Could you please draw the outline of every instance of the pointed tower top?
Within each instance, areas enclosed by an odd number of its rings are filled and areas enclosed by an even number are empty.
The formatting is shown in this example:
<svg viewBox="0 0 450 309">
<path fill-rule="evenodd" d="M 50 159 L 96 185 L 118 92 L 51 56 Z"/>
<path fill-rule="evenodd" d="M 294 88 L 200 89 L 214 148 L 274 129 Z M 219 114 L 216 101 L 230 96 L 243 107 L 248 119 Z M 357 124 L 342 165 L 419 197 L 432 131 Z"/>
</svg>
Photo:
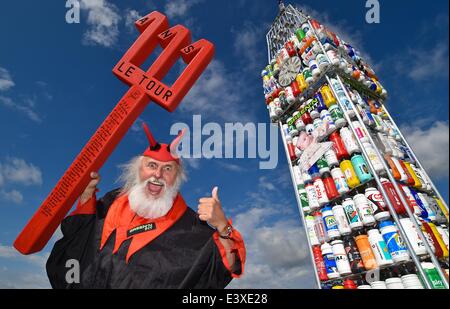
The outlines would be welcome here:
<svg viewBox="0 0 450 309">
<path fill-rule="evenodd" d="M 278 4 L 280 12 L 281 12 L 285 9 L 285 5 L 283 1 L 284 0 L 278 0 Z"/>
</svg>

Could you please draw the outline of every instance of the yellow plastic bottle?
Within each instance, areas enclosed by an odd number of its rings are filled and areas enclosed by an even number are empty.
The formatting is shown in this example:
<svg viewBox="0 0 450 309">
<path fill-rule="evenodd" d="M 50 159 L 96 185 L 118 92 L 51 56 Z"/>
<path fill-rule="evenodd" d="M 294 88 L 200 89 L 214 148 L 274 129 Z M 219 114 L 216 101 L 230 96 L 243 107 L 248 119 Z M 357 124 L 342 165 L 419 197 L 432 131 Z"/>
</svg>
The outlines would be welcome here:
<svg viewBox="0 0 450 309">
<path fill-rule="evenodd" d="M 434 235 L 434 236 L 438 242 L 438 244 L 440 247 L 443 253 L 442 257 L 447 258 L 449 257 L 449 251 L 444 242 L 441 235 L 437 229 L 436 228 L 435 224 L 434 224 L 430 222 L 428 224 L 430 227 Z"/>
<path fill-rule="evenodd" d="M 305 79 L 304 75 L 301 73 L 297 75 L 296 80 L 301 91 L 304 92 L 309 86 Z"/>
<path fill-rule="evenodd" d="M 436 201 L 439 207 L 443 213 L 447 220 L 448 223 L 449 221 L 449 213 L 447 209 L 439 198 L 435 196 L 432 197 L 436 200 Z"/>
<path fill-rule="evenodd" d="M 349 187 L 352 189 L 359 185 L 361 183 L 356 173 L 350 160 L 344 160 L 340 163 L 340 167 L 346 178 Z"/>
<path fill-rule="evenodd" d="M 414 181 L 414 183 L 413 187 L 420 189 L 422 186 L 422 184 L 416 174 L 411 167 L 410 163 L 405 161 L 402 163 L 404 163 L 407 169 Z"/>
<path fill-rule="evenodd" d="M 333 105 L 337 103 L 336 99 L 331 90 L 327 84 L 325 84 L 320 90 L 321 93 L 325 104 L 327 107 L 328 108 Z"/>
</svg>

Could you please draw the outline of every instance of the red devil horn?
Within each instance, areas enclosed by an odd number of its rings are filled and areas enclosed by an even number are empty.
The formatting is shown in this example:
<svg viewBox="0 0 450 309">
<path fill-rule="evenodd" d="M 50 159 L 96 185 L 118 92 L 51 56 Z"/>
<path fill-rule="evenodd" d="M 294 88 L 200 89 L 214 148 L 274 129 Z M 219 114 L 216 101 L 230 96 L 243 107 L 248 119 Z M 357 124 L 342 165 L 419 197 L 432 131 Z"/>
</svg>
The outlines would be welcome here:
<svg viewBox="0 0 450 309">
<path fill-rule="evenodd" d="M 158 144 L 150 131 L 149 127 L 148 126 L 145 122 L 142 122 L 143 128 L 147 136 L 149 143 L 150 147 L 154 147 Z"/>
<path fill-rule="evenodd" d="M 186 128 L 183 128 L 179 133 L 175 139 L 170 143 L 170 147 L 169 145 L 171 155 L 175 158 L 178 158 L 177 151 L 178 146 L 182 139 L 186 131 Z"/>
</svg>

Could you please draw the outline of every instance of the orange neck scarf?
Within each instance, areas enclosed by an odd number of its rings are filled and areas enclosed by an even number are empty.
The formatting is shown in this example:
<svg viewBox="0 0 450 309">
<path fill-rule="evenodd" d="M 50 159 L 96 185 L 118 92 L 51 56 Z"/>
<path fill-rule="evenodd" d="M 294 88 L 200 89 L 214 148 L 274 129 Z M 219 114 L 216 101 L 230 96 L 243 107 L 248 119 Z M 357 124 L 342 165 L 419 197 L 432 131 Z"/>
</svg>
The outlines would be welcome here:
<svg viewBox="0 0 450 309">
<path fill-rule="evenodd" d="M 114 201 L 109 210 L 105 219 L 101 239 L 100 250 L 102 250 L 111 234 L 116 230 L 116 236 L 113 254 L 117 253 L 122 243 L 128 239 L 132 239 L 127 253 L 126 260 L 127 264 L 132 255 L 141 249 L 167 230 L 185 213 L 187 206 L 180 193 L 175 198 L 172 207 L 166 215 L 162 217 L 154 219 L 146 219 L 139 216 L 131 210 L 128 199 L 128 195 L 122 195 Z"/>
</svg>

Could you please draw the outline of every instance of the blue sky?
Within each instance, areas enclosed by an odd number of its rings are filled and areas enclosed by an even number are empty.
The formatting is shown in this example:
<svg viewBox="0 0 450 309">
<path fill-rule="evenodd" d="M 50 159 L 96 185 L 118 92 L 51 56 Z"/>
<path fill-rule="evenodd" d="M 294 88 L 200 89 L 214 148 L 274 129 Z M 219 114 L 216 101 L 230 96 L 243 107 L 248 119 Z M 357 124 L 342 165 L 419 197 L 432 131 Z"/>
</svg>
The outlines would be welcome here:
<svg viewBox="0 0 450 309">
<path fill-rule="evenodd" d="M 43 265 L 57 234 L 41 253 L 25 257 L 14 251 L 11 246 L 15 238 L 95 130 L 128 88 L 111 74 L 111 70 L 138 35 L 132 24 L 137 18 L 155 10 L 166 13 L 172 26 L 180 22 L 191 29 L 194 40 L 205 38 L 216 44 L 216 54 L 213 62 L 177 111 L 171 114 L 153 104 L 149 105 L 140 118 L 148 122 L 158 140 L 170 141 L 169 130 L 174 122 L 183 122 L 192 125 L 192 115 L 201 113 L 203 122 L 241 122 L 268 123 L 259 72 L 267 64 L 265 33 L 277 13 L 277 1 L 248 0 L 218 1 L 205 0 L 135 1 L 90 0 L 82 7 L 80 24 L 66 24 L 64 2 L 9 1 L 0 4 L 0 212 L 0 287 L 48 287 Z M 448 81 L 448 1 L 428 1 L 426 9 L 420 1 L 381 1 L 381 24 L 365 23 L 365 1 L 307 1 L 298 2 L 306 11 L 360 49 L 374 67 L 390 94 L 388 106 L 447 201 L 449 172 Z M 281 288 L 306 288 L 314 286 L 310 262 L 282 147 L 279 140 L 278 165 L 275 170 L 258 170 L 259 159 L 193 159 L 186 162 L 189 178 L 182 191 L 189 205 L 195 208 L 197 199 L 210 193 L 213 186 L 218 185 L 222 204 L 244 236 L 248 251 L 247 275 L 232 283 L 230 287 Z M 143 132 L 135 126 L 126 136 L 101 170 L 100 195 L 118 186 L 113 182 L 119 174 L 118 165 L 141 153 L 146 146 Z M 166 81 L 171 81 L 180 67 L 176 66 Z"/>
</svg>

